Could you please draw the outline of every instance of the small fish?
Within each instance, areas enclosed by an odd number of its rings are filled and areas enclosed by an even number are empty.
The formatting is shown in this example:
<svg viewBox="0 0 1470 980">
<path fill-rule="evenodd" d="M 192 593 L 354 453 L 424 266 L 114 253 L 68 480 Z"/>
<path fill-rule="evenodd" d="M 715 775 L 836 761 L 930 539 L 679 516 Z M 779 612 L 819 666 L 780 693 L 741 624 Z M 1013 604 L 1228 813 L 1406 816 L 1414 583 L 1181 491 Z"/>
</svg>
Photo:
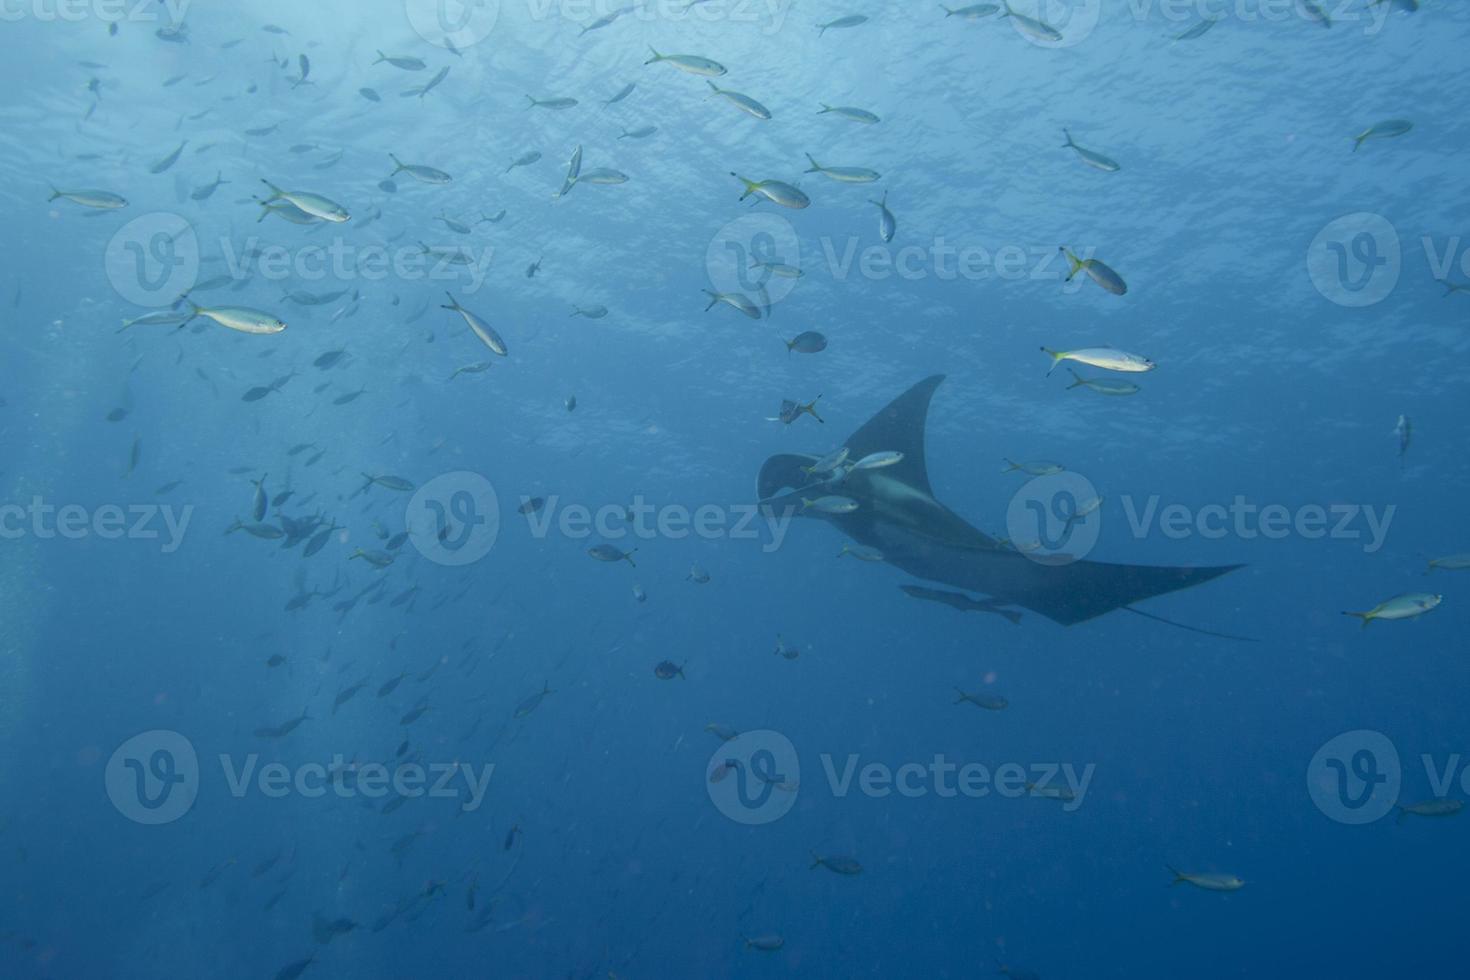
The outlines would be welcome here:
<svg viewBox="0 0 1470 980">
<path fill-rule="evenodd" d="M 1172 39 L 1176 42 L 1194 40 L 1200 38 L 1215 26 L 1219 18 L 1205 17 Z"/>
<path fill-rule="evenodd" d="M 521 832 L 518 824 L 514 824 L 508 832 L 504 840 L 503 850 L 508 852 L 514 844 L 517 837 Z M 548 691 L 545 693 L 551 693 Z"/>
<path fill-rule="evenodd" d="M 1463 570 L 1470 569 L 1470 553 L 1465 553 L 1427 561 L 1429 570 L 1437 569 L 1446 570 Z"/>
<path fill-rule="evenodd" d="M 155 163 L 150 168 L 150 173 L 155 174 L 160 174 L 171 168 L 178 159 L 188 142 L 186 139 L 173 151 Z"/>
<path fill-rule="evenodd" d="M 709 77 L 718 77 L 726 74 L 727 70 L 724 66 L 710 59 L 694 55 L 663 55 L 650 46 L 653 57 L 645 61 L 645 65 L 662 62 L 667 63 L 680 70 L 692 74 Z"/>
<path fill-rule="evenodd" d="M 450 305 L 441 307 L 459 313 L 469 327 L 487 348 L 496 354 L 503 357 L 508 356 L 508 348 L 499 334 L 477 315 L 462 307 L 452 294 L 446 293 L 450 301 Z"/>
<path fill-rule="evenodd" d="M 711 81 L 706 82 L 714 95 L 719 95 L 744 112 L 758 119 L 765 120 L 772 118 L 770 110 L 754 99 L 741 93 L 730 90 L 720 88 Z"/>
<path fill-rule="evenodd" d="M 868 125 L 878 124 L 881 120 L 879 116 L 869 111 L 860 108 L 845 106 L 832 106 L 825 103 L 818 103 L 822 107 L 817 114 L 833 114 L 846 119 Z"/>
<path fill-rule="evenodd" d="M 450 174 L 431 166 L 403 164 L 394 154 L 390 153 L 390 158 L 396 167 L 390 177 L 395 176 L 401 172 L 405 172 L 415 179 L 421 182 L 434 185 L 441 185 L 450 183 L 453 179 Z"/>
<path fill-rule="evenodd" d="M 387 63 L 396 68 L 407 71 L 418 71 L 423 70 L 427 67 L 425 62 L 419 58 L 404 56 L 387 56 L 379 49 L 376 53 L 379 57 L 371 64 Z"/>
<path fill-rule="evenodd" d="M 1404 456 L 1410 446 L 1412 438 L 1412 424 L 1406 415 L 1401 414 L 1398 418 L 1395 428 L 1394 433 L 1398 440 L 1400 459 Z"/>
<path fill-rule="evenodd" d="M 1146 357 L 1110 348 L 1089 348 L 1070 351 L 1056 351 L 1042 346 L 1041 351 L 1047 354 L 1053 359 L 1048 374 L 1060 363 L 1069 360 L 1095 367 L 1125 373 L 1139 373 L 1153 371 L 1157 365 Z"/>
<path fill-rule="evenodd" d="M 1007 464 L 1002 470 L 1003 473 L 1018 471 L 1034 477 L 1050 476 L 1061 472 L 1066 468 L 1060 464 L 1046 461 L 1038 461 L 1017 463 L 1006 457 L 1003 461 Z"/>
<path fill-rule="evenodd" d="M 820 423 L 825 422 L 816 411 L 815 406 L 822 396 L 818 394 L 817 398 L 806 404 L 802 404 L 790 399 L 786 399 L 782 402 L 779 415 L 768 420 L 781 422 L 789 426 L 804 414 L 809 414 Z"/>
<path fill-rule="evenodd" d="M 977 20 L 997 13 L 1002 9 L 999 5 L 991 3 L 981 3 L 956 9 L 950 8 L 942 4 L 941 8 L 946 11 L 946 18 L 956 16 L 966 20 Z"/>
<path fill-rule="evenodd" d="M 689 574 L 685 577 L 687 581 L 691 581 L 697 584 L 708 584 L 710 581 L 710 576 L 707 571 L 697 564 L 691 565 Z"/>
<path fill-rule="evenodd" d="M 1245 882 L 1235 875 L 1215 873 L 1182 873 L 1172 867 L 1168 867 L 1169 872 L 1174 875 L 1173 884 L 1186 883 L 1207 891 L 1227 892 L 1236 891 L 1244 887 Z"/>
<path fill-rule="evenodd" d="M 753 937 L 742 937 L 745 949 L 752 949 L 766 952 L 779 951 L 784 945 L 784 938 L 777 934 L 767 934 Z"/>
<path fill-rule="evenodd" d="M 1329 28 L 1333 25 L 1330 17 L 1322 7 L 1313 0 L 1297 0 L 1297 5 L 1304 18 L 1324 28 Z"/>
<path fill-rule="evenodd" d="M 880 550 L 864 546 L 857 546 L 845 545 L 836 557 L 840 558 L 847 555 L 851 555 L 858 560 L 868 562 L 882 562 L 886 559 Z"/>
<path fill-rule="evenodd" d="M 881 174 L 871 169 L 858 167 L 825 167 L 819 164 L 810 154 L 806 154 L 807 158 L 811 165 L 805 172 L 810 173 L 817 173 L 837 182 L 846 183 L 867 183 L 876 181 L 881 178 Z"/>
<path fill-rule="evenodd" d="M 848 15 L 823 24 L 816 25 L 819 31 L 819 36 L 823 35 L 827 29 L 846 29 L 856 27 L 867 22 L 869 18 L 863 15 Z"/>
<path fill-rule="evenodd" d="M 896 219 L 886 205 L 887 190 L 879 201 L 868 201 L 880 209 L 880 220 L 879 229 L 881 239 L 885 242 L 891 242 L 896 232 Z"/>
<path fill-rule="evenodd" d="M 806 354 L 818 353 L 825 350 L 828 344 L 826 337 L 818 331 L 805 331 L 788 341 L 784 341 L 789 352 L 796 352 Z"/>
<path fill-rule="evenodd" d="M 1008 706 L 1008 700 L 1003 697 L 978 693 L 974 694 L 968 693 L 959 688 L 955 688 L 958 695 L 954 704 L 969 703 L 986 710 L 996 711 L 1005 710 Z"/>
<path fill-rule="evenodd" d="M 261 335 L 278 333 L 286 329 L 286 324 L 278 318 L 270 314 L 244 307 L 201 307 L 190 302 L 187 304 L 191 311 L 190 319 L 201 316 L 211 320 L 222 326 L 245 333 Z"/>
<path fill-rule="evenodd" d="M 1001 16 L 1009 18 L 1012 24 L 1019 33 L 1034 41 L 1052 43 L 1061 41 L 1064 37 L 1056 28 L 1038 19 L 1019 13 L 1010 7 L 1008 0 L 1004 0 Z"/>
<path fill-rule="evenodd" d="M 1405 135 L 1413 129 L 1413 123 L 1406 120 L 1394 119 L 1375 124 L 1355 138 L 1354 153 L 1361 146 L 1364 141 L 1374 138 L 1391 138 Z"/>
<path fill-rule="evenodd" d="M 655 676 L 663 680 L 668 680 L 677 677 L 681 679 L 685 679 L 683 665 L 678 665 L 666 660 L 655 665 L 654 670 Z"/>
<path fill-rule="evenodd" d="M 627 561 L 631 566 L 636 567 L 631 555 L 637 552 L 637 548 L 624 552 L 609 544 L 599 544 L 588 549 L 587 554 L 594 559 L 605 562 L 612 562 Z"/>
<path fill-rule="evenodd" d="M 63 199 L 81 206 L 101 210 L 114 210 L 128 207 L 128 202 L 125 198 L 110 192 L 99 190 L 62 191 L 52 186 L 48 202 L 58 199 Z"/>
<path fill-rule="evenodd" d="M 1397 806 L 1398 816 L 1395 823 L 1402 824 L 1409 816 L 1416 816 L 1432 818 L 1440 818 L 1458 815 L 1465 809 L 1465 803 L 1461 800 L 1441 797 L 1413 804 Z"/>
<path fill-rule="evenodd" d="M 543 108 L 553 110 L 564 110 L 577 106 L 579 100 L 569 97 L 555 97 L 543 100 L 539 100 L 528 94 L 525 96 L 529 101 L 529 108 Z"/>
<path fill-rule="evenodd" d="M 1381 603 L 1365 612 L 1344 611 L 1343 615 L 1359 617 L 1365 629 L 1372 620 L 1379 619 L 1389 621 L 1415 618 L 1428 612 L 1439 606 L 1443 600 L 1443 595 L 1419 593 L 1411 593 L 1397 596 Z"/>
<path fill-rule="evenodd" d="M 838 515 L 852 513 L 859 509 L 859 503 L 855 500 L 841 495 L 824 495 L 814 499 L 802 498 L 802 504 L 803 510 L 813 510 L 819 513 Z"/>
<path fill-rule="evenodd" d="M 523 154 L 512 161 L 506 169 L 504 173 L 509 173 L 514 169 L 518 167 L 527 166 L 535 163 L 542 159 L 542 154 L 538 151 L 530 151 Z"/>
<path fill-rule="evenodd" d="M 554 692 L 549 686 L 549 681 L 544 683 L 542 690 L 522 700 L 515 709 L 513 717 L 518 719 L 527 716 L 535 710 L 546 696 Z"/>
<path fill-rule="evenodd" d="M 745 296 L 735 293 L 718 293 L 707 290 L 702 291 L 712 298 L 706 308 L 706 313 L 720 302 L 728 305 L 752 319 L 761 319 L 761 311 Z"/>
<path fill-rule="evenodd" d="M 813 852 L 811 869 L 822 867 L 841 875 L 854 876 L 862 873 L 863 869 L 860 863 L 854 858 L 846 856 L 820 856 Z"/>
<path fill-rule="evenodd" d="M 393 563 L 396 556 L 388 552 L 377 550 L 366 550 L 359 547 L 349 556 L 349 560 L 360 558 L 376 569 L 380 570 L 385 569 Z"/>
<path fill-rule="evenodd" d="M 1127 293 L 1127 286 L 1121 276 L 1100 260 L 1095 258 L 1081 259 L 1063 245 L 1059 250 L 1065 255 L 1070 265 L 1070 270 L 1065 281 L 1070 282 L 1078 272 L 1085 271 L 1090 278 L 1107 292 L 1120 296 Z"/>
<path fill-rule="evenodd" d="M 623 129 L 618 139 L 630 138 L 633 139 L 643 139 L 653 135 L 657 132 L 658 126 L 648 125 L 632 130 Z"/>
<path fill-rule="evenodd" d="M 1067 390 L 1079 387 L 1085 387 L 1103 394 L 1113 396 L 1125 396 L 1139 393 L 1142 389 L 1137 385 L 1129 382 L 1092 378 L 1083 378 L 1069 367 L 1069 371 L 1075 380 Z"/>
<path fill-rule="evenodd" d="M 301 211 L 315 218 L 332 223 L 341 223 L 350 220 L 350 214 L 343 206 L 321 195 L 303 191 L 284 191 L 269 181 L 262 178 L 263 182 L 271 192 L 271 196 L 261 202 L 267 205 L 279 201 L 283 201 L 292 205 Z"/>
<path fill-rule="evenodd" d="M 577 306 L 570 315 L 572 317 L 582 316 L 590 319 L 600 319 L 606 316 L 609 312 L 607 307 L 600 305 L 594 305 L 585 308 Z"/>
<path fill-rule="evenodd" d="M 627 98 L 636 88 L 636 83 L 628 83 L 614 95 L 601 103 L 605 107 L 620 102 Z"/>
<path fill-rule="evenodd" d="M 1089 166 L 1106 173 L 1115 173 L 1121 169 L 1119 164 L 1105 155 L 1078 146 L 1073 140 L 1068 129 L 1064 129 L 1064 136 L 1066 140 L 1062 148 L 1072 148 L 1080 160 Z"/>
<path fill-rule="evenodd" d="M 778 180 L 751 181 L 732 171 L 730 175 L 741 181 L 745 188 L 739 200 L 743 201 L 752 194 L 784 207 L 795 209 L 804 209 L 810 205 L 810 199 L 804 192 L 792 185 Z"/>
</svg>

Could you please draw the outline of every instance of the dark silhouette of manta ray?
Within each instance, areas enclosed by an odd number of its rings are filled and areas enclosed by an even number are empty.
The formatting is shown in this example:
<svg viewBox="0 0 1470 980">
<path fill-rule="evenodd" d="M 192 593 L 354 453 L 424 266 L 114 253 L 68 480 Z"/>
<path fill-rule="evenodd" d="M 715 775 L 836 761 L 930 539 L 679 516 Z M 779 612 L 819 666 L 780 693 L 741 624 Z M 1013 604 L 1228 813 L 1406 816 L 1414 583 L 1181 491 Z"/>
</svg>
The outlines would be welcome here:
<svg viewBox="0 0 1470 980">
<path fill-rule="evenodd" d="M 856 542 L 880 550 L 887 562 L 917 577 L 1024 607 L 1063 625 L 1073 625 L 1122 608 L 1156 620 L 1162 618 L 1129 607 L 1137 602 L 1204 583 L 1242 566 L 1186 567 L 1111 564 L 1084 560 L 1050 564 L 1032 558 L 978 530 L 934 498 L 927 473 L 924 438 L 930 400 L 945 376 L 935 375 L 916 384 L 884 408 L 846 441 L 850 461 L 878 451 L 900 451 L 904 457 L 897 465 L 850 473 L 837 487 L 823 487 L 805 471 L 818 457 L 801 454 L 780 454 L 770 457 L 759 470 L 758 491 L 764 508 L 826 520 Z M 856 511 L 835 514 L 804 506 L 802 501 L 827 492 L 858 501 Z"/>
</svg>

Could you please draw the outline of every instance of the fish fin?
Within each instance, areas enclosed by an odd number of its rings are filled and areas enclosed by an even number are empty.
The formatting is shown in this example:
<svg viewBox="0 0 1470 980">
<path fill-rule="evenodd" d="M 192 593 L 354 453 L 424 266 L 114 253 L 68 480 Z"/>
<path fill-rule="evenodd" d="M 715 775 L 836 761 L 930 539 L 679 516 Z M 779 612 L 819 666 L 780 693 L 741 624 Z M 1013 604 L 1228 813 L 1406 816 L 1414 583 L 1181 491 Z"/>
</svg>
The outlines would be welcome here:
<svg viewBox="0 0 1470 980">
<path fill-rule="evenodd" d="M 663 59 L 664 56 L 660 54 L 657 50 L 650 45 L 649 49 L 652 53 L 654 57 L 645 62 L 645 65 L 654 63 Z"/>
<path fill-rule="evenodd" d="M 63 196 L 61 192 L 53 185 L 48 183 L 48 186 L 52 192 L 50 197 L 48 199 L 48 203 L 57 199 Z"/>
<path fill-rule="evenodd" d="M 1342 615 L 1358 617 L 1362 620 L 1362 627 L 1366 629 L 1368 625 L 1374 617 L 1371 612 L 1362 612 L 1344 611 Z"/>
<path fill-rule="evenodd" d="M 711 297 L 711 302 L 707 305 L 705 313 L 707 312 L 715 306 L 719 301 L 719 295 L 708 290 L 701 290 Z"/>
<path fill-rule="evenodd" d="M 1065 358 L 1067 353 L 1052 350 L 1043 346 L 1040 350 L 1047 354 L 1053 359 L 1047 373 L 1049 376 L 1058 364 L 1060 364 Z"/>
<path fill-rule="evenodd" d="M 1075 380 L 1066 390 L 1070 390 L 1077 387 L 1086 385 L 1087 382 L 1073 370 L 1069 366 L 1068 370 Z"/>
<path fill-rule="evenodd" d="M 812 165 L 808 170 L 804 171 L 806 173 L 821 172 L 822 168 L 809 153 L 804 154 Z"/>
<path fill-rule="evenodd" d="M 1067 141 L 1063 144 L 1063 148 L 1075 148 L 1076 145 L 1073 140 L 1067 128 L 1064 128 L 1064 135 Z"/>
</svg>

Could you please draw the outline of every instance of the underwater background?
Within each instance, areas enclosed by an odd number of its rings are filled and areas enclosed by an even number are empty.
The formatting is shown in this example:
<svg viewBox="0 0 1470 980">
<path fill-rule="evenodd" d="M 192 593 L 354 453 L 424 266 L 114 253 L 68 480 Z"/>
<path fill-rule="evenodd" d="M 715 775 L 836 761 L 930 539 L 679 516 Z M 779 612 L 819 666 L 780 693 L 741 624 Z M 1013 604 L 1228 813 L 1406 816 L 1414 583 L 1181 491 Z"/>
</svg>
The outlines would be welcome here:
<svg viewBox="0 0 1470 980">
<path fill-rule="evenodd" d="M 846 0 L 659 2 L 76 3 L 3 3 L 0 427 L 0 974 L 17 977 L 844 976 L 1176 977 L 1458 975 L 1467 792 L 1463 570 L 1427 562 L 1464 552 L 1470 259 L 1465 92 L 1470 12 L 1453 3 L 1023 0 L 1013 13 Z M 1065 628 L 1021 607 L 1019 624 L 905 596 L 906 576 L 809 514 L 783 521 L 757 509 L 756 474 L 773 453 L 826 454 L 918 380 L 942 373 L 922 448 L 936 498 L 975 526 L 1029 553 L 1026 519 L 1054 462 L 1097 494 L 1084 545 L 1090 561 L 1246 567 L 1138 608 L 1217 637 L 1118 612 Z M 1158 366 L 1140 375 L 1049 363 L 1039 348 L 1135 351 Z M 1444 598 L 1429 614 L 1362 626 L 1341 613 L 1420 593 Z M 229 307 L 281 319 L 284 331 L 248 333 L 208 315 Z M 1070 268 L 1058 246 L 1117 270 L 1123 295 Z M 765 200 L 732 174 L 796 186 L 808 208 Z M 1016 778 L 967 793 L 935 761 Z M 427 776 L 419 790 L 367 786 L 372 767 Z M 1055 510 L 1036 533 L 1066 551 L 1075 523 Z M 1140 387 L 1124 397 L 1075 385 L 1067 369 Z M 821 332 L 824 350 L 787 349 L 802 331 Z M 486 343 L 444 295 L 495 331 Z M 819 412 L 779 420 L 784 400 Z"/>
</svg>

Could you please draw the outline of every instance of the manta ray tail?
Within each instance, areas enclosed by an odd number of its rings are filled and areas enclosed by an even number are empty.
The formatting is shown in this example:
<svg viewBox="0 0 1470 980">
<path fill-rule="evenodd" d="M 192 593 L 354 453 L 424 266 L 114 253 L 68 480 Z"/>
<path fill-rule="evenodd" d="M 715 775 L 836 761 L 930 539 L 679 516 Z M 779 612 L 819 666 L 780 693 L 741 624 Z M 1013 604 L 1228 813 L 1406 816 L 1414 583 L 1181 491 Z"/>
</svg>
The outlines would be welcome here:
<svg viewBox="0 0 1470 980">
<path fill-rule="evenodd" d="M 1256 643 L 1263 642 L 1258 638 L 1214 631 L 1181 623 L 1161 616 L 1144 611 L 1132 606 L 1121 606 L 1122 609 L 1148 619 L 1189 631 L 1212 637 L 1235 641 Z"/>
</svg>

